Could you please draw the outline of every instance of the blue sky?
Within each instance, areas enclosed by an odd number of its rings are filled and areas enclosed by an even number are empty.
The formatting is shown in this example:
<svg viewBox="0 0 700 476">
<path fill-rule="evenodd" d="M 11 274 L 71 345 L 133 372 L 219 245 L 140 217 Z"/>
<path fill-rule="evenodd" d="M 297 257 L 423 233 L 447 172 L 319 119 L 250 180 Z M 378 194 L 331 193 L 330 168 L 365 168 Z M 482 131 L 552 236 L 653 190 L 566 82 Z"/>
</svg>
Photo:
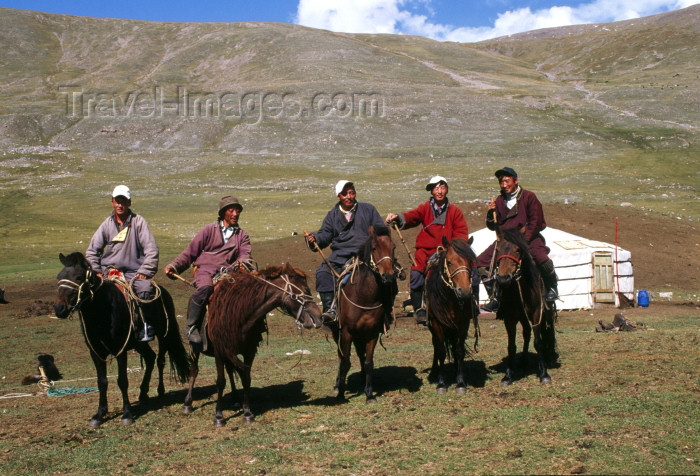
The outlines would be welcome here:
<svg viewBox="0 0 700 476">
<path fill-rule="evenodd" d="M 340 32 L 365 33 L 388 33 L 424 36 L 442 41 L 471 42 L 535 29 L 586 23 L 600 23 L 630 19 L 671 11 L 697 4 L 700 0 L 593 0 L 586 2 L 562 0 L 486 0 L 474 1 L 442 0 L 188 0 L 0 0 L 0 7 L 101 18 L 113 18 L 155 21 L 196 22 L 270 22 L 293 23 Z"/>
</svg>

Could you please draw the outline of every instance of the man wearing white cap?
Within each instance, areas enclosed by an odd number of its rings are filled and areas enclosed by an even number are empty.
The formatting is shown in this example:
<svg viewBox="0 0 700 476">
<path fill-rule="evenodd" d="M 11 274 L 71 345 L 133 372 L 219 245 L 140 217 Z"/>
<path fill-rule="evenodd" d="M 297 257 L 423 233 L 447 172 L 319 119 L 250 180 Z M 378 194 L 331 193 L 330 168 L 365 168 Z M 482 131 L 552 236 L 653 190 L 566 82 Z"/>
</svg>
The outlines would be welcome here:
<svg viewBox="0 0 700 476">
<path fill-rule="evenodd" d="M 335 186 L 335 191 L 338 201 L 325 217 L 320 229 L 315 233 L 305 233 L 307 244 L 312 251 L 317 251 L 315 244 L 321 249 L 330 245 L 332 252 L 328 260 L 337 273 L 341 272 L 347 261 L 351 259 L 369 236 L 369 226 L 380 227 L 385 226 L 376 208 L 371 204 L 357 202 L 354 184 L 346 180 L 339 180 Z M 321 298 L 324 314 L 324 321 L 328 322 L 336 319 L 333 303 L 334 299 L 335 282 L 332 272 L 326 263 L 322 263 L 318 268 L 316 274 L 316 289 Z"/>
<path fill-rule="evenodd" d="M 126 185 L 118 185 L 113 189 L 111 202 L 114 211 L 105 219 L 93 236 L 86 252 L 86 258 L 94 272 L 101 276 L 113 268 L 123 273 L 124 279 L 131 283 L 135 295 L 145 301 L 152 300 L 155 295 L 155 289 L 150 279 L 155 275 L 158 269 L 159 251 L 156 241 L 145 219 L 131 210 L 131 191 Z M 153 340 L 153 330 L 148 322 L 150 313 L 148 304 L 143 304 L 141 310 L 145 324 L 143 329 L 138 329 L 138 333 L 144 333 L 139 338 L 144 341 Z"/>
<path fill-rule="evenodd" d="M 461 210 L 457 207 L 450 204 L 447 197 L 448 191 L 448 185 L 446 179 L 441 176 L 434 176 L 426 186 L 426 191 L 431 192 L 431 198 L 413 210 L 403 213 L 389 213 L 385 219 L 388 224 L 396 222 L 400 228 L 405 229 L 421 225 L 422 227 L 416 238 L 415 264 L 411 267 L 410 284 L 411 301 L 418 324 L 427 324 L 426 312 L 422 304 L 423 298 L 424 272 L 429 259 L 442 244 L 443 237 L 450 241 L 457 239 L 468 240 L 468 230 L 467 223 Z"/>
</svg>

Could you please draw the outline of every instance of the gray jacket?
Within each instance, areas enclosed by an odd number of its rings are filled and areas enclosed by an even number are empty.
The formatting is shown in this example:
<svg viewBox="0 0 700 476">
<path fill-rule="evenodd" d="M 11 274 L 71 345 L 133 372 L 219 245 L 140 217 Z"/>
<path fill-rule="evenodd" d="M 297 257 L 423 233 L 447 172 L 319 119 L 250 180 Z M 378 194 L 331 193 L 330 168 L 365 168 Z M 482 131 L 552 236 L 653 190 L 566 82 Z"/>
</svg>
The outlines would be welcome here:
<svg viewBox="0 0 700 476">
<path fill-rule="evenodd" d="M 102 273 L 108 266 L 112 266 L 126 274 L 139 273 L 151 278 L 155 275 L 158 269 L 159 250 L 154 237 L 146 221 L 141 216 L 131 212 L 124 225 L 120 227 L 115 220 L 113 212 L 100 226 L 93 236 L 86 252 L 86 257 L 94 272 Z"/>
</svg>

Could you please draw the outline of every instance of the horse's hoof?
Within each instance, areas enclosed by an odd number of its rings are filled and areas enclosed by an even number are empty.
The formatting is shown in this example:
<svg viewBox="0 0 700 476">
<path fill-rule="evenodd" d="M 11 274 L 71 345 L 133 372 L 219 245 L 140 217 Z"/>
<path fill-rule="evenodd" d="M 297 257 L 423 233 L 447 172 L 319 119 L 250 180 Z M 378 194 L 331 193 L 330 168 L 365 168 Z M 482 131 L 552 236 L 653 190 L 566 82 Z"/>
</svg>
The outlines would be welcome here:
<svg viewBox="0 0 700 476">
<path fill-rule="evenodd" d="M 244 414 L 243 418 L 245 423 L 250 423 L 254 422 L 255 416 L 251 413 L 249 414 Z"/>
<path fill-rule="evenodd" d="M 92 428 L 97 429 L 101 426 L 102 422 L 101 420 L 95 419 L 91 419 L 89 424 Z"/>
<path fill-rule="evenodd" d="M 366 404 L 375 404 L 377 403 L 377 399 L 375 397 L 371 397 L 366 399 Z"/>
<path fill-rule="evenodd" d="M 215 418 L 214 421 L 214 425 L 216 428 L 220 428 L 224 427 L 226 423 L 223 419 Z"/>
<path fill-rule="evenodd" d="M 547 376 L 540 379 L 541 384 L 547 385 L 551 384 L 551 378 L 548 376 Z"/>
<path fill-rule="evenodd" d="M 458 394 L 464 394 L 466 393 L 466 389 L 467 388 L 459 386 L 461 387 L 456 387 L 455 392 Z"/>
<path fill-rule="evenodd" d="M 506 379 L 502 379 L 501 381 L 501 385 L 502 387 L 506 387 L 510 385 L 512 382 L 512 380 Z"/>
<path fill-rule="evenodd" d="M 338 387 L 335 387 L 333 390 L 331 395 L 334 397 L 338 397 L 340 393 Z"/>
<path fill-rule="evenodd" d="M 131 418 L 122 418 L 122 420 L 121 421 L 123 426 L 128 426 L 132 424 L 133 424 L 134 420 Z"/>
<path fill-rule="evenodd" d="M 441 395 L 446 394 L 446 387 L 442 386 L 438 386 L 436 389 L 436 392 Z"/>
<path fill-rule="evenodd" d="M 183 405 L 182 409 L 182 413 L 188 415 L 192 413 L 193 411 L 193 409 L 191 405 Z"/>
</svg>

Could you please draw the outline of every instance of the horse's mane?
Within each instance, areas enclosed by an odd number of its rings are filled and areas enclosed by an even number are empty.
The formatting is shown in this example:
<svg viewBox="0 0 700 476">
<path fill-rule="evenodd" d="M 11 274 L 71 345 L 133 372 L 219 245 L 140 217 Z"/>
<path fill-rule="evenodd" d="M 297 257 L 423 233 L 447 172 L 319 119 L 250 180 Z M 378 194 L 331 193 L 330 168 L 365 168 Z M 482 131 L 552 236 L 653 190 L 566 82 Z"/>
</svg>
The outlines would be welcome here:
<svg viewBox="0 0 700 476">
<path fill-rule="evenodd" d="M 448 304 L 453 293 L 442 281 L 441 273 L 444 266 L 447 253 L 444 250 L 438 254 L 437 259 L 430 264 L 427 270 L 427 277 L 425 285 L 427 295 L 430 300 L 432 309 L 437 319 L 447 316 L 449 312 Z M 468 242 L 462 239 L 456 239 L 450 243 L 456 253 L 471 263 L 475 263 L 477 259 L 475 254 Z"/>
<path fill-rule="evenodd" d="M 366 263 L 369 263 L 371 259 L 373 237 L 370 235 L 360 247 L 357 254 L 360 260 Z M 374 226 L 374 237 L 387 236 L 391 236 L 389 228 L 384 226 Z"/>
<path fill-rule="evenodd" d="M 520 249 L 521 253 L 521 271 L 523 276 L 530 286 L 535 286 L 536 288 L 540 276 L 533 258 L 531 254 L 529 245 L 525 238 L 525 235 L 517 229 L 508 229 L 503 231 L 503 239 L 512 243 Z"/>
<path fill-rule="evenodd" d="M 75 251 L 64 257 L 64 266 L 73 266 L 86 263 L 86 258 L 81 252 Z"/>
</svg>

